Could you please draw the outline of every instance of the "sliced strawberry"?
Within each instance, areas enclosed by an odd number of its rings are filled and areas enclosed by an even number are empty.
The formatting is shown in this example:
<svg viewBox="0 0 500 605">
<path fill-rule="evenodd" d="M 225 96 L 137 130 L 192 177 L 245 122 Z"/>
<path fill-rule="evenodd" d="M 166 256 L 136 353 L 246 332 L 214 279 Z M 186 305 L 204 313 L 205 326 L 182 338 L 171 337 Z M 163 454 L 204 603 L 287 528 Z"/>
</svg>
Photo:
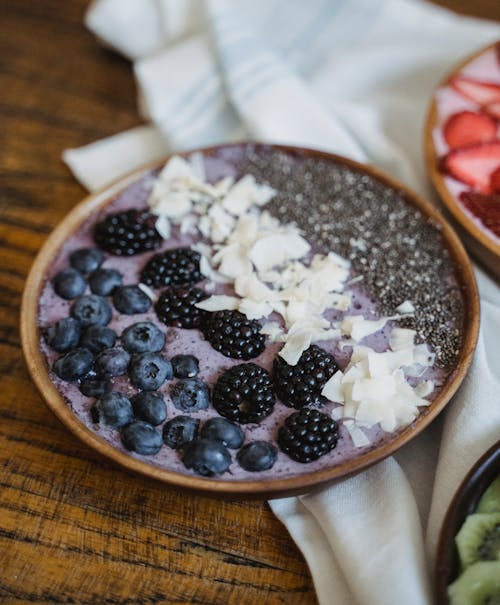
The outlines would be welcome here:
<svg viewBox="0 0 500 605">
<path fill-rule="evenodd" d="M 498 126 L 495 120 L 487 115 L 469 111 L 461 111 L 450 116 L 445 123 L 443 127 L 443 135 L 449 147 L 453 149 L 459 147 L 468 146 L 477 143 L 487 142 L 495 139 L 497 134 Z"/>
<path fill-rule="evenodd" d="M 499 167 L 491 174 L 490 181 L 490 188 L 492 192 L 496 193 L 500 193 L 500 167 Z"/>
<path fill-rule="evenodd" d="M 482 110 L 487 114 L 493 118 L 499 121 L 500 121 L 500 100 L 499 102 L 493 103 L 488 104 L 482 107 Z"/>
<path fill-rule="evenodd" d="M 465 76 L 456 76 L 450 83 L 452 87 L 464 96 L 476 102 L 480 105 L 485 105 L 493 103 L 500 102 L 500 84 L 475 80 Z"/>
<path fill-rule="evenodd" d="M 460 199 L 469 211 L 482 221 L 481 222 L 496 235 L 500 237 L 500 195 L 487 195 L 471 192 L 462 192 Z"/>
<path fill-rule="evenodd" d="M 474 189 L 486 194 L 491 193 L 490 184 L 490 179 L 493 172 L 500 167 L 500 139 L 495 141 L 478 144 L 451 150 L 444 158 L 442 164 L 442 169 L 450 175 L 460 181 L 467 184 Z"/>
</svg>

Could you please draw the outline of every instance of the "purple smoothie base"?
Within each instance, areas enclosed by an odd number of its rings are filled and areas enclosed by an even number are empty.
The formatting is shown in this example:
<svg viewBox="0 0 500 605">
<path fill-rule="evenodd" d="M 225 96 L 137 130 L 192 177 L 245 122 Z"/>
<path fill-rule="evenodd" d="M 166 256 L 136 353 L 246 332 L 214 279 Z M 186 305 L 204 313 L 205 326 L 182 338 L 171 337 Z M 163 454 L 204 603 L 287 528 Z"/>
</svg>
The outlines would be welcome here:
<svg viewBox="0 0 500 605">
<path fill-rule="evenodd" d="M 241 468 L 236 460 L 236 452 L 230 449 L 233 461 L 228 472 L 215 478 L 231 481 L 259 481 L 265 479 L 283 479 L 311 473 L 346 462 L 395 439 L 399 432 L 387 433 L 377 426 L 363 430 L 370 440 L 369 446 L 356 448 L 341 421 L 337 448 L 315 461 L 307 464 L 295 462 L 279 450 L 276 463 L 270 470 L 256 473 L 248 472 Z M 113 308 L 113 318 L 109 325 L 119 336 L 127 326 L 140 321 L 154 321 L 166 334 L 166 345 L 162 352 L 168 359 L 179 353 L 196 355 L 200 361 L 199 377 L 212 387 L 223 371 L 241 362 L 227 358 L 213 349 L 198 330 L 190 330 L 168 327 L 158 321 L 153 309 L 147 313 L 128 316 L 118 314 Z M 90 411 L 95 399 L 84 396 L 79 390 L 77 384 L 61 381 L 50 368 L 59 354 L 49 348 L 41 337 L 40 347 L 47 361 L 49 376 L 78 419 L 104 440 L 117 449 L 137 459 L 166 470 L 188 475 L 195 474 L 184 466 L 178 452 L 164 445 L 158 454 L 151 456 L 142 456 L 124 449 L 118 431 L 92 422 Z M 39 302 L 38 325 L 43 328 L 68 315 L 72 302 L 61 299 L 54 292 L 51 282 L 53 276 L 68 265 L 69 254 L 75 249 L 95 246 L 92 237 L 92 228 L 97 219 L 95 215 L 83 224 L 61 248 L 53 262 L 42 289 Z M 173 235 L 156 251 L 125 258 L 108 255 L 102 266 L 116 269 L 124 275 L 124 284 L 137 284 L 140 270 L 151 256 L 162 250 L 190 245 L 196 241 L 193 236 L 179 235 L 178 230 L 173 228 Z M 273 412 L 259 424 L 241 425 L 245 434 L 245 443 L 261 439 L 276 443 L 278 430 L 285 418 L 296 411 L 277 400 Z M 140 180 L 126 188 L 116 199 L 106 206 L 104 213 L 115 212 L 145 205 L 154 179 L 154 173 L 148 173 Z M 377 318 L 376 302 L 367 297 L 359 286 L 354 286 L 349 290 L 352 294 L 352 306 L 345 314 L 363 314 L 365 318 Z M 213 182 L 237 171 L 230 163 L 219 158 L 205 158 L 209 180 Z M 351 347 L 339 348 L 339 340 L 322 341 L 319 345 L 334 356 L 340 368 L 344 370 L 350 359 Z M 390 332 L 397 322 L 389 322 L 383 330 L 363 340 L 362 344 L 381 352 L 387 350 Z M 419 379 L 433 379 L 437 387 L 428 399 L 435 400 L 451 371 L 434 367 L 429 369 Z M 270 371 L 274 359 L 283 344 L 267 342 L 265 352 L 251 361 Z M 175 380 L 165 383 L 159 390 L 164 395 L 167 406 L 167 420 L 184 413 L 174 407 L 168 393 Z M 131 395 L 137 392 L 126 376 L 112 379 L 113 389 Z M 192 413 L 192 417 L 199 418 L 202 423 L 210 417 L 219 416 L 211 405 L 207 410 Z M 214 292 L 232 294 L 231 287 L 217 285 Z M 327 403 L 320 409 L 326 414 L 339 404 Z M 342 314 L 331 311 L 329 319 L 340 318 Z"/>
</svg>

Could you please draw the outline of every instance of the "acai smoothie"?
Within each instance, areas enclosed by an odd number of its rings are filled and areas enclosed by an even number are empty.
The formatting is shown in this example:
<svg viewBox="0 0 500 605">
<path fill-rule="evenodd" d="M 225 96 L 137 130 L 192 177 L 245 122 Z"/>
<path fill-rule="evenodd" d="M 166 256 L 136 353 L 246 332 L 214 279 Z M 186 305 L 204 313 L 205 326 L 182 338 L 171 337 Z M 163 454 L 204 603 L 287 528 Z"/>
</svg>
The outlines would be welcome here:
<svg viewBox="0 0 500 605">
<path fill-rule="evenodd" d="M 158 467 L 183 474 L 195 474 L 230 481 L 293 477 L 340 464 L 389 442 L 431 405 L 456 367 L 462 341 L 464 305 L 453 262 L 444 246 L 439 228 L 405 199 L 405 194 L 360 171 L 329 158 L 319 159 L 297 151 L 247 143 L 170 159 L 164 166 L 144 173 L 82 224 L 61 247 L 47 274 L 39 301 L 40 344 L 51 380 L 79 420 L 115 448 Z"/>
</svg>

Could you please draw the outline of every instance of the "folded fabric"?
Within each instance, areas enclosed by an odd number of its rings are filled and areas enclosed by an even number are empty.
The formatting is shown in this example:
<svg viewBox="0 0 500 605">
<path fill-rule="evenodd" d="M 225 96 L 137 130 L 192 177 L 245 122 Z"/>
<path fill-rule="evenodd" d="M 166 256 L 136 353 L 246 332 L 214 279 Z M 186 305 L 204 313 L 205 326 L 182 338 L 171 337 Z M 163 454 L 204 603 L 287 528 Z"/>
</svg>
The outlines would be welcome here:
<svg viewBox="0 0 500 605">
<path fill-rule="evenodd" d="M 316 147 L 372 163 L 396 176 L 425 196 L 432 196 L 423 164 L 422 131 L 426 108 L 434 86 L 459 58 L 500 37 L 499 24 L 463 17 L 418 0 L 269 0 L 265 3 L 221 0 L 190 1 L 178 0 L 96 0 L 89 9 L 85 22 L 103 42 L 133 59 L 141 115 L 155 126 L 141 127 L 63 155 L 77 178 L 89 189 L 100 187 L 135 166 L 173 151 L 246 138 Z M 443 417 L 394 456 L 356 476 L 306 496 L 271 501 L 272 510 L 285 525 L 307 560 L 321 605 L 402 603 L 420 605 L 432 602 L 429 579 L 440 525 L 454 491 L 473 463 L 500 435 L 500 407 L 491 405 L 500 387 L 499 344 L 494 339 L 500 330 L 500 287 L 477 269 L 482 301 L 482 328 L 473 367 Z M 427 527 L 427 555 L 423 544 Z"/>
</svg>

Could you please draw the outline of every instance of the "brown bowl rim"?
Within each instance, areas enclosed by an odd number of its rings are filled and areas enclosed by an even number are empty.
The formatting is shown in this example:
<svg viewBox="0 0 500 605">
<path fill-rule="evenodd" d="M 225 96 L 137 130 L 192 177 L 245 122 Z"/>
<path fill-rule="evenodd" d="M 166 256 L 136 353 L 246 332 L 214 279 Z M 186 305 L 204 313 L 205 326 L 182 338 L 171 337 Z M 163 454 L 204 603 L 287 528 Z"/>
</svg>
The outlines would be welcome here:
<svg viewBox="0 0 500 605">
<path fill-rule="evenodd" d="M 447 593 L 447 586 L 459 576 L 458 555 L 454 541 L 456 535 L 468 515 L 474 512 L 484 491 L 500 472 L 500 439 L 486 451 L 472 466 L 456 491 L 445 515 L 439 536 L 435 572 L 435 592 L 438 605 L 448 605 L 449 601 Z"/>
<path fill-rule="evenodd" d="M 211 495 L 232 498 L 247 497 L 272 498 L 303 493 L 328 483 L 357 473 L 390 455 L 422 431 L 440 413 L 459 387 L 471 363 L 478 336 L 480 311 L 477 287 L 471 263 L 459 238 L 435 207 L 401 183 L 376 168 L 328 152 L 294 146 L 243 141 L 206 147 L 177 154 L 185 156 L 196 151 L 206 154 L 229 148 L 242 147 L 265 148 L 322 159 L 344 165 L 374 178 L 388 187 L 400 191 L 407 202 L 415 206 L 435 224 L 439 225 L 443 238 L 443 245 L 447 248 L 456 267 L 456 276 L 462 292 L 465 310 L 463 331 L 464 338 L 457 363 L 440 394 L 432 404 L 422 412 L 414 422 L 399 433 L 395 439 L 356 458 L 326 469 L 287 478 L 246 481 L 212 479 L 182 474 L 157 467 L 118 450 L 84 425 L 73 412 L 50 379 L 44 357 L 39 347 L 40 334 L 37 325 L 38 300 L 49 263 L 66 239 L 68 233 L 72 233 L 96 210 L 104 207 L 123 189 L 149 171 L 162 166 L 170 156 L 150 163 L 128 174 L 100 190 L 89 195 L 67 214 L 50 235 L 35 259 L 26 282 L 21 307 L 21 340 L 26 363 L 32 378 L 49 408 L 76 436 L 93 449 L 127 469 L 164 482 L 172 486 Z"/>
<path fill-rule="evenodd" d="M 437 105 L 435 95 L 437 90 L 448 85 L 453 78 L 466 66 L 484 53 L 494 49 L 500 41 L 484 46 L 454 65 L 441 80 L 434 90 L 425 119 L 424 132 L 424 152 L 427 170 L 433 185 L 446 209 L 453 219 L 471 252 L 491 270 L 500 279 L 500 244 L 496 242 L 481 229 L 475 223 L 466 213 L 448 189 L 445 183 L 445 177 L 439 168 L 439 158 L 434 145 L 433 132 L 437 125 L 438 120 Z"/>
</svg>

